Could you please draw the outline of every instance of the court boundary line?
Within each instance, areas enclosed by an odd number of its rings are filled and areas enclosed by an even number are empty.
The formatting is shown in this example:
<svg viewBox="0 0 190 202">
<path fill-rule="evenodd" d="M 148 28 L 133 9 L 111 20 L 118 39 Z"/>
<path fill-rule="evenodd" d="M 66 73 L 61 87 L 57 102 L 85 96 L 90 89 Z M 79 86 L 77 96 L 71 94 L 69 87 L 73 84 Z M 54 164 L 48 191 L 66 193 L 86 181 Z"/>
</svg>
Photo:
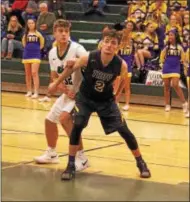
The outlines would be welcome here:
<svg viewBox="0 0 190 202">
<path fill-rule="evenodd" d="M 17 135 L 21 133 L 29 133 L 37 135 L 45 135 L 44 133 L 38 132 L 29 131 L 17 130 L 7 129 L 1 128 L 1 130 L 9 131 L 11 132 L 15 132 L 14 134 L 10 134 L 6 133 L 6 135 Z M 190 140 L 182 139 L 168 139 L 164 138 L 166 139 L 162 138 L 153 138 L 147 137 L 149 138 L 143 137 L 139 137 L 135 135 L 136 138 L 146 140 L 161 140 L 159 139 L 166 141 L 176 141 L 185 142 Z M 111 142 L 120 143 L 120 141 L 108 140 L 99 139 L 95 139 L 83 137 L 82 138 L 86 140 L 98 141 Z M 62 134 L 60 135 L 58 136 L 60 137 L 67 137 L 67 135 Z M 109 136 L 111 135 L 107 135 L 105 136 Z M 144 144 L 139 144 L 142 145 Z M 148 146 L 150 145 L 145 145 Z M 116 137 L 115 135 L 114 137 Z"/>
<path fill-rule="evenodd" d="M 105 149 L 111 147 L 119 146 L 122 145 L 126 144 L 124 143 L 115 143 L 117 144 L 113 144 L 97 147 L 93 148 L 84 150 L 85 153 L 98 150 Z M 105 159 L 115 160 L 125 162 L 134 162 L 134 160 L 127 159 L 123 159 L 107 157 L 93 155 L 89 155 L 89 157 L 91 157 Z M 148 164 L 155 165 L 157 165 L 165 167 L 176 168 L 189 169 L 189 167 L 182 166 L 178 166 L 166 164 L 156 163 L 152 162 L 148 162 Z M 22 163 L 23 162 L 15 163 L 17 164 L 2 167 L 2 170 L 4 170 L 8 168 L 12 168 L 22 165 L 26 165 L 30 163 L 32 163 L 35 161 L 33 160 L 31 161 L 26 161 Z M 13 146 L 14 147 L 18 149 L 24 149 L 33 150 L 37 150 L 39 149 L 29 148 L 25 148 L 17 146 Z M 68 153 L 64 153 L 66 154 L 61 154 L 57 155 L 61 158 L 62 157 L 68 156 Z M 11 146 L 3 145 L 1 145 L 7 147 L 11 147 Z M 41 150 L 44 151 L 46 150 Z"/>
<path fill-rule="evenodd" d="M 126 143 L 115 143 L 117 144 L 113 144 L 104 146 L 97 147 L 90 149 L 84 150 L 84 152 L 88 152 L 92 151 L 99 150 L 110 147 L 118 146 Z M 0 170 L 5 170 L 9 168 L 12 168 L 23 165 L 28 165 L 26 164 L 33 163 L 34 161 L 33 159 L 32 161 L 18 162 L 17 164 L 13 165 L 6 166 L 2 167 L 3 168 Z M 59 157 L 63 157 L 68 156 L 68 153 L 66 154 L 59 155 Z M 21 147 L 20 149 L 22 149 Z M 28 150 L 30 150 L 29 148 Z"/>
<path fill-rule="evenodd" d="M 127 118 L 126 117 L 124 118 L 128 121 L 143 122 L 157 124 L 172 125 L 185 127 L 189 127 L 189 125 L 181 124 L 173 123 L 159 122 L 152 121 L 140 120 L 133 119 Z M 2 107 L 12 108 L 19 109 L 31 110 L 44 111 L 48 111 L 50 110 L 39 109 L 25 108 L 21 107 L 17 107 L 5 105 L 2 105 Z M 91 115 L 97 117 L 98 117 L 97 115 L 93 114 Z"/>
<path fill-rule="evenodd" d="M 15 132 L 14 135 L 17 135 L 21 133 L 29 133 L 37 135 L 44 135 L 45 137 L 45 134 L 44 133 L 36 132 L 27 131 L 21 130 L 3 129 L 3 128 L 0 130 L 10 131 L 11 132 Z M 87 140 L 98 141 L 107 142 L 118 143 L 122 143 L 120 141 L 108 140 L 98 139 L 94 139 L 83 137 L 82 136 L 83 139 Z M 59 137 L 67 137 L 68 139 L 67 135 L 61 134 L 63 135 L 59 135 Z M 5 134 L 8 135 L 8 133 Z M 10 135 L 12 135 L 11 133 Z"/>
</svg>

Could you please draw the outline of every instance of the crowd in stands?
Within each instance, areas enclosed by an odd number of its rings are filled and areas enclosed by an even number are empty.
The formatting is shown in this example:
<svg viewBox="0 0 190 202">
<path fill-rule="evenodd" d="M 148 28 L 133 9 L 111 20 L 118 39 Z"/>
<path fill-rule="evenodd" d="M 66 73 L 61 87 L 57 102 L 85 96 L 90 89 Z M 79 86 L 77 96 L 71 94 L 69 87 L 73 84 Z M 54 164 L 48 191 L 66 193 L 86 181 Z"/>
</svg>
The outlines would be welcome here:
<svg viewBox="0 0 190 202">
<path fill-rule="evenodd" d="M 45 40 L 45 45 L 42 51 L 42 58 L 47 58 L 48 52 L 51 48 L 54 40 L 53 35 L 53 24 L 56 19 L 65 18 L 65 11 L 64 0 L 55 0 L 57 1 L 51 0 L 46 1 L 36 0 L 23 0 L 25 1 L 17 0 L 1 0 L 1 39 L 2 43 L 1 58 L 11 59 L 16 49 L 16 53 L 15 57 L 22 57 L 23 47 L 21 41 L 23 36 L 25 32 L 25 29 L 28 19 L 32 19 L 36 21 L 37 30 L 41 33 Z"/>
<path fill-rule="evenodd" d="M 179 33 L 181 41 L 185 51 L 189 45 L 189 12 L 187 0 L 129 0 L 125 1 L 126 6 L 124 14 L 126 15 L 126 21 L 114 25 L 114 28 L 122 33 L 122 30 L 126 28 L 131 32 L 131 38 L 134 43 L 134 65 L 138 67 L 138 69 L 143 68 L 147 64 L 151 64 L 150 67 L 154 69 L 158 66 L 157 62 L 158 62 L 161 51 L 167 43 L 168 38 L 168 34 L 171 29 L 175 29 Z M 22 46 L 21 40 L 24 33 L 24 28 L 28 19 L 32 19 L 36 20 L 37 30 L 41 33 L 45 40 L 45 44 L 42 50 L 42 57 L 47 59 L 48 52 L 51 48 L 54 40 L 53 35 L 53 24 L 56 19 L 65 18 L 65 4 L 64 0 L 51 0 L 47 1 L 35 0 L 26 0 L 22 1 L 18 0 L 1 0 L 1 30 L 2 50 L 1 57 L 4 58 L 11 59 L 15 49 L 22 51 L 23 47 Z M 80 0 L 83 6 L 85 15 L 96 13 L 100 15 L 105 15 L 104 10 L 106 6 L 106 0 Z M 22 57 L 21 53 L 19 56 Z"/>
</svg>

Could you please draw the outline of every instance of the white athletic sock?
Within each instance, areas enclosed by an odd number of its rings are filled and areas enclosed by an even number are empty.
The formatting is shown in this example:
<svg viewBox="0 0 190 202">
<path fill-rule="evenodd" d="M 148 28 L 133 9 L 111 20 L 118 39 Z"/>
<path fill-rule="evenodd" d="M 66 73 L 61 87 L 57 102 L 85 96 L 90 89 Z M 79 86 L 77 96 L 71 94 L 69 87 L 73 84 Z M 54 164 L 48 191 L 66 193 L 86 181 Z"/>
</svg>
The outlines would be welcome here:
<svg viewBox="0 0 190 202">
<path fill-rule="evenodd" d="M 52 147 L 49 147 L 49 145 L 47 150 L 52 152 L 56 152 L 55 148 L 56 150 L 55 146 L 54 148 Z"/>
</svg>

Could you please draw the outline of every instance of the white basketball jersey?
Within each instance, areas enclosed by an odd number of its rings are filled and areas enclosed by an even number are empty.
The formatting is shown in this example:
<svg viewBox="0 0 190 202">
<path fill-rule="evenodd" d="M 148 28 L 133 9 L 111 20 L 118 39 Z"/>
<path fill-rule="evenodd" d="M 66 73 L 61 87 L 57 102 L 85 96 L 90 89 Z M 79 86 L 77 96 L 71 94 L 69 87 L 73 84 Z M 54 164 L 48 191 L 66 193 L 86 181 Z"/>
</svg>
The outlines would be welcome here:
<svg viewBox="0 0 190 202">
<path fill-rule="evenodd" d="M 62 73 L 64 69 L 65 62 L 74 58 L 78 58 L 86 54 L 87 54 L 87 52 L 82 45 L 79 44 L 75 42 L 70 41 L 67 49 L 62 57 L 59 57 L 57 47 L 52 48 L 49 53 L 49 60 L 51 71 L 55 71 L 58 75 Z M 81 70 L 79 69 L 74 72 L 73 72 L 71 76 L 65 79 L 65 81 L 63 81 L 68 87 L 76 92 L 78 91 L 80 84 L 82 80 L 82 77 Z"/>
</svg>

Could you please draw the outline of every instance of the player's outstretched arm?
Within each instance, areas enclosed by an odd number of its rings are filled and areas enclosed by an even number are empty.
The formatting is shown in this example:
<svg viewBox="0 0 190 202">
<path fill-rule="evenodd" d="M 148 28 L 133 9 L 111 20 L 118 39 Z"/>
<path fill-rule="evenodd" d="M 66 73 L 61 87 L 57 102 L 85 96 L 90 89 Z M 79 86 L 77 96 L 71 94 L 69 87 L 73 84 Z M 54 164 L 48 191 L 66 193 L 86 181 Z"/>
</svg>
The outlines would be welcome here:
<svg viewBox="0 0 190 202">
<path fill-rule="evenodd" d="M 84 56 L 83 56 L 78 59 L 74 60 L 76 61 L 70 60 L 69 59 L 66 63 L 65 69 L 64 70 L 61 75 L 60 74 L 57 80 L 56 80 L 51 84 L 50 85 L 48 89 L 49 94 L 50 93 L 54 91 L 61 82 L 62 82 L 68 77 L 75 71 L 80 68 L 85 67 L 87 66 L 88 60 L 88 55 Z"/>
</svg>

